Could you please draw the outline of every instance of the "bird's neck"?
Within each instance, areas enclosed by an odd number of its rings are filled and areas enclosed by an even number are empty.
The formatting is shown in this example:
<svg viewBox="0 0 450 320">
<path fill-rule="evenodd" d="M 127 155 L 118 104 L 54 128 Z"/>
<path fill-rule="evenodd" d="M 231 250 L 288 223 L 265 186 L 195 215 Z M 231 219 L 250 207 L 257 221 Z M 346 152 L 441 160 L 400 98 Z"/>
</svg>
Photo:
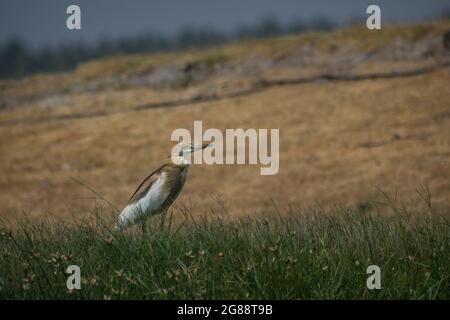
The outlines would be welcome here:
<svg viewBox="0 0 450 320">
<path fill-rule="evenodd" d="M 182 156 L 175 156 L 167 158 L 169 159 L 166 160 L 173 165 L 180 167 L 185 167 L 189 166 L 190 162 L 189 164 L 189 160 Z"/>
</svg>

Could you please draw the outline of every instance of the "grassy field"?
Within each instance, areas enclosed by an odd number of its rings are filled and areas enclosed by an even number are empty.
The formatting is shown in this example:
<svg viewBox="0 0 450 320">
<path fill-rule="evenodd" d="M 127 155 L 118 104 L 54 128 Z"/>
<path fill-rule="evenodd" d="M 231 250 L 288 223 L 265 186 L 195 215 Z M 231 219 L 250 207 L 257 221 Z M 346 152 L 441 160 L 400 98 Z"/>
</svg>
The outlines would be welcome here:
<svg viewBox="0 0 450 320">
<path fill-rule="evenodd" d="M 0 233 L 0 299 L 192 299 L 450 299 L 449 262 L 450 227 L 448 217 L 435 217 L 430 210 L 419 216 L 412 216 L 403 210 L 392 207 L 396 214 L 388 218 L 377 205 L 358 209 L 338 208 L 326 212 L 320 206 L 299 212 L 293 210 L 278 216 L 276 209 L 267 217 L 259 216 L 228 220 L 221 218 L 193 218 L 189 210 L 182 211 L 185 219 L 182 223 L 172 223 L 168 217 L 163 226 L 157 217 L 148 223 L 146 230 L 137 228 L 126 233 L 111 231 L 111 222 L 97 218 L 106 214 L 94 211 L 94 222 L 71 224 L 66 222 L 34 224 L 22 222 L 18 230 L 12 234 L 4 224 Z M 81 267 L 81 289 L 71 291 L 66 288 L 66 268 L 73 264 Z M 366 268 L 373 264 L 381 267 L 381 289 L 368 290 Z"/>
<path fill-rule="evenodd" d="M 0 81 L 0 231 L 0 299 L 25 298 L 156 298 L 278 299 L 341 298 L 362 299 L 366 298 L 449 299 L 450 189 L 450 93 L 449 50 L 443 43 L 443 36 L 450 28 L 450 19 L 411 25 L 387 25 L 377 32 L 357 25 L 327 33 L 309 33 L 233 43 L 214 48 L 196 48 L 180 52 L 119 56 L 92 61 L 63 74 L 39 74 L 21 79 Z M 280 129 L 279 172 L 274 176 L 260 176 L 260 165 L 192 165 L 182 193 L 175 203 L 173 217 L 161 227 L 158 219 L 151 220 L 145 233 L 138 227 L 125 233 L 114 232 L 106 199 L 120 210 L 141 181 L 165 159 L 175 143 L 169 140 L 174 129 L 185 128 L 192 131 L 194 120 L 203 120 L 203 129 Z M 361 76 L 373 73 L 415 70 L 438 65 L 431 71 L 410 76 L 348 81 L 325 80 L 273 85 L 254 90 L 256 84 L 326 75 Z M 65 269 L 73 264 L 81 267 L 82 290 L 67 291 Z M 381 268 L 382 290 L 368 290 L 366 268 L 373 263 Z M 427 184 L 426 191 L 417 196 L 416 188 Z M 206 95 L 221 98 L 202 100 Z M 428 196 L 433 193 L 433 207 Z"/>
</svg>

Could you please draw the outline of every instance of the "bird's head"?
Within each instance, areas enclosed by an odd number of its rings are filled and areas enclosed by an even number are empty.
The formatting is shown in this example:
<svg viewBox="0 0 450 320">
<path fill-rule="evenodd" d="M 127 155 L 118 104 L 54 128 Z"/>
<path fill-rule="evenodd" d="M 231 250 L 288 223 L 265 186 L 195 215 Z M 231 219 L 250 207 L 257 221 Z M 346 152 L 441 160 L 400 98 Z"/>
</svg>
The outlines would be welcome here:
<svg viewBox="0 0 450 320">
<path fill-rule="evenodd" d="M 170 156 L 172 160 L 173 163 L 180 165 L 186 165 L 190 163 L 190 156 L 193 152 L 204 149 L 212 145 L 207 143 L 206 144 L 186 143 L 178 143 L 172 150 L 172 152 Z"/>
</svg>

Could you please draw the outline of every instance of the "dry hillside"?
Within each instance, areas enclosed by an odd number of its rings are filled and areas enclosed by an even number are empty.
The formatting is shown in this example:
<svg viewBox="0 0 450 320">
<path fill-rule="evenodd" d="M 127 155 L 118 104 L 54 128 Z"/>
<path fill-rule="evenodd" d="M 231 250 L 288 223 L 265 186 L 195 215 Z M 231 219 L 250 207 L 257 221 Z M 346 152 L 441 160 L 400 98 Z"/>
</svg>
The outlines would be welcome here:
<svg viewBox="0 0 450 320">
<path fill-rule="evenodd" d="M 172 146 L 170 135 L 175 128 L 193 128 L 193 120 L 203 120 L 203 128 L 280 128 L 280 170 L 276 176 L 260 176 L 258 165 L 235 165 L 193 166 L 179 202 L 192 207 L 200 214 L 225 206 L 231 215 L 254 214 L 276 203 L 280 210 L 293 206 L 305 207 L 319 202 L 328 206 L 334 204 L 366 205 L 370 200 L 382 200 L 378 187 L 393 195 L 398 190 L 399 204 L 414 208 L 422 202 L 415 190 L 421 185 L 429 185 L 435 208 L 446 213 L 450 205 L 450 71 L 448 66 L 414 76 L 354 81 L 307 81 L 303 83 L 257 87 L 261 80 L 302 78 L 320 75 L 362 75 L 375 72 L 391 72 L 426 67 L 447 61 L 450 57 L 443 44 L 442 37 L 450 28 L 450 21 L 439 21 L 420 25 L 392 26 L 376 31 L 353 27 L 324 34 L 312 33 L 231 44 L 219 48 L 197 49 L 176 53 L 112 57 L 87 63 L 68 73 L 30 76 L 24 79 L 0 81 L 0 216 L 5 217 L 24 212 L 34 216 L 82 217 L 94 206 L 105 205 L 70 177 L 75 177 L 100 193 L 120 208 L 140 181 L 167 156 Z"/>
</svg>

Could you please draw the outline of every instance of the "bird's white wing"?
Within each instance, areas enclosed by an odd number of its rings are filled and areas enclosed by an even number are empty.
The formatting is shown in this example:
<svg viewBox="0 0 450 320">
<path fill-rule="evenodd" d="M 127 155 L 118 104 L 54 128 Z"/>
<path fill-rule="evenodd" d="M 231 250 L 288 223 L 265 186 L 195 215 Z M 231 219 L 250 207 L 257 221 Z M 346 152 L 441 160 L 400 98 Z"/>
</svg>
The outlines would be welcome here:
<svg viewBox="0 0 450 320">
<path fill-rule="evenodd" d="M 169 191 L 164 188 L 164 184 L 166 181 L 167 177 L 165 172 L 161 172 L 153 175 L 148 181 L 147 186 L 141 184 L 135 194 L 123 210 L 119 216 L 117 226 L 120 230 L 134 223 L 139 219 L 157 212 L 169 196 Z M 143 188 L 143 190 L 139 189 Z"/>
<path fill-rule="evenodd" d="M 169 195 L 169 192 L 165 192 L 163 187 L 166 180 L 166 173 L 161 173 L 145 195 L 145 196 L 140 199 L 136 202 L 139 206 L 143 213 L 148 214 L 158 210 L 162 205 Z"/>
</svg>

